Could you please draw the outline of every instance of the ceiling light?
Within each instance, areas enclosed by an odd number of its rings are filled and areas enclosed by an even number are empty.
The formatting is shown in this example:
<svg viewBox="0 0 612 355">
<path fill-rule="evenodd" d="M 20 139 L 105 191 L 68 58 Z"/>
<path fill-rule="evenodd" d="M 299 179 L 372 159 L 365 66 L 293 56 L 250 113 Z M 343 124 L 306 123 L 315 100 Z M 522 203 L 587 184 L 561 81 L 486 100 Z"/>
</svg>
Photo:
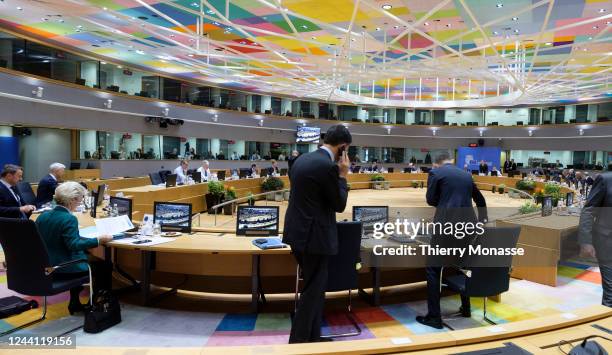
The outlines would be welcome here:
<svg viewBox="0 0 612 355">
<path fill-rule="evenodd" d="M 500 33 L 496 31 L 493 31 L 494 36 L 495 35 L 498 35 Z"/>
<path fill-rule="evenodd" d="M 579 129 L 579 135 L 582 136 L 584 135 L 584 129 Z"/>
<path fill-rule="evenodd" d="M 519 29 L 515 29 L 514 31 L 515 33 L 519 33 Z"/>
<path fill-rule="evenodd" d="M 162 113 L 166 118 L 169 114 L 169 108 L 167 107 L 162 110 Z"/>
<path fill-rule="evenodd" d="M 587 48 L 583 48 L 583 51 L 588 51 L 588 49 Z"/>
<path fill-rule="evenodd" d="M 188 57 L 194 57 L 194 55 L 192 54 L 188 54 Z"/>
<path fill-rule="evenodd" d="M 382 9 L 387 10 L 388 10 L 392 9 L 392 5 L 388 4 L 384 4 L 383 6 L 382 4 Z"/>
<path fill-rule="evenodd" d="M 24 10 L 23 9 L 22 7 L 18 6 L 16 9 L 20 11 Z"/>
<path fill-rule="evenodd" d="M 600 13 L 602 13 L 607 12 L 605 11 L 607 10 L 602 8 L 597 11 Z"/>
<path fill-rule="evenodd" d="M 497 4 L 496 5 L 497 8 L 502 8 L 503 6 L 503 4 L 501 3 L 499 3 Z"/>
<path fill-rule="evenodd" d="M 103 10 L 106 11 L 109 9 L 107 7 L 103 7 Z"/>
<path fill-rule="evenodd" d="M 514 21 L 518 21 L 518 17 L 513 17 L 512 20 Z"/>
<path fill-rule="evenodd" d="M 317 37 L 313 36 L 312 37 L 311 36 L 312 40 L 316 40 Z"/>
<path fill-rule="evenodd" d="M 262 119 L 260 119 L 258 123 L 258 124 L 261 128 L 264 124 L 264 120 Z"/>
<path fill-rule="evenodd" d="M 387 129 L 387 134 L 390 135 L 391 133 L 391 128 L 387 128 L 386 131 Z"/>
<path fill-rule="evenodd" d="M 433 130 L 432 131 L 432 135 L 435 136 L 437 135 L 437 130 L 435 129 Z"/>
<path fill-rule="evenodd" d="M 446 24 L 446 27 L 450 28 L 451 26 L 450 22 L 449 24 Z"/>
<path fill-rule="evenodd" d="M 375 27 L 377 28 L 374 30 L 379 31 L 382 29 L 380 27 Z"/>
<path fill-rule="evenodd" d="M 103 61 L 101 63 L 102 65 L 106 65 L 107 63 Z"/>
<path fill-rule="evenodd" d="M 424 26 L 429 26 L 429 24 L 430 23 L 426 22 L 425 21 Z"/>
<path fill-rule="evenodd" d="M 118 69 L 122 69 L 123 67 L 120 65 L 117 66 Z"/>
<path fill-rule="evenodd" d="M 216 122 L 218 121 L 218 114 L 214 114 L 212 118 L 213 121 Z"/>
<path fill-rule="evenodd" d="M 41 18 L 43 22 L 44 21 L 48 21 L 48 18 Z"/>
<path fill-rule="evenodd" d="M 484 130 L 479 130 L 479 136 L 482 137 L 484 136 Z"/>
<path fill-rule="evenodd" d="M 532 137 L 533 135 L 533 130 L 529 130 L 528 133 L 529 137 Z"/>
<path fill-rule="evenodd" d="M 136 53 L 142 55 L 146 54 L 145 53 L 144 51 L 140 50 L 136 50 Z"/>
</svg>

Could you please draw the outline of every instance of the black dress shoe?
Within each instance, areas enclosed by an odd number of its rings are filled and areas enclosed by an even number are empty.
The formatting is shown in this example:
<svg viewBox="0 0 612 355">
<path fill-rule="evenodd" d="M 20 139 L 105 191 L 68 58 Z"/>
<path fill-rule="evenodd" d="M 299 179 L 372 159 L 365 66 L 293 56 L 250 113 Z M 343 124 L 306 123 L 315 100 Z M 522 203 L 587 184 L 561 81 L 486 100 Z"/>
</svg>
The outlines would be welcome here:
<svg viewBox="0 0 612 355">
<path fill-rule="evenodd" d="M 443 329 L 442 321 L 441 317 L 420 316 L 416 316 L 416 321 L 424 325 L 438 329 Z"/>
<path fill-rule="evenodd" d="M 459 310 L 459 314 L 460 313 L 462 317 L 470 318 L 471 316 L 471 309 L 469 308 L 465 309 L 462 305 Z"/>
<path fill-rule="evenodd" d="M 84 305 L 79 302 L 80 303 L 69 303 L 68 308 L 69 313 L 70 315 L 74 315 L 76 313 L 83 312 L 85 309 Z"/>
</svg>

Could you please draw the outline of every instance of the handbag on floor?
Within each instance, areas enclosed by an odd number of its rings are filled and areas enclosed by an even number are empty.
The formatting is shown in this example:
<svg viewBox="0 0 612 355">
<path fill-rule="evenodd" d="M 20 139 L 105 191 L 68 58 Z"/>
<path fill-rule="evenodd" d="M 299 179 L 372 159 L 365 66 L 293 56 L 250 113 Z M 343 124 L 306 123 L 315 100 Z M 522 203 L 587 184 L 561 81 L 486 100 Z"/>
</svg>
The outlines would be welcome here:
<svg viewBox="0 0 612 355">
<path fill-rule="evenodd" d="M 92 305 L 88 306 L 85 311 L 84 332 L 89 333 L 99 333 L 121 322 L 121 316 L 120 305 L 115 295 L 110 290 L 102 290 L 95 293 L 92 301 Z"/>
<path fill-rule="evenodd" d="M 19 297 L 15 296 L 7 296 L 9 297 L 0 298 L 0 319 L 7 318 L 11 316 L 16 315 L 34 308 L 38 308 L 38 303 L 34 300 L 29 301 Z"/>
</svg>

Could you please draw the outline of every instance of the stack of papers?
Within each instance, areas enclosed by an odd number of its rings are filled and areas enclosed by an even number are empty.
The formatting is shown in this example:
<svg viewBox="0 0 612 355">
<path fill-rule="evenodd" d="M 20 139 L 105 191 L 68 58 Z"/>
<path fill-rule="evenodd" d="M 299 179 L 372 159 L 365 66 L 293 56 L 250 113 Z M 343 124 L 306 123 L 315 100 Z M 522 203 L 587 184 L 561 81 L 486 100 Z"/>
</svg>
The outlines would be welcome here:
<svg viewBox="0 0 612 355">
<path fill-rule="evenodd" d="M 134 226 L 126 214 L 122 216 L 105 218 L 95 220 L 96 226 L 93 226 L 81 229 L 80 232 L 81 237 L 88 238 L 96 238 L 101 235 L 116 235 L 132 229 L 134 228 Z"/>
</svg>

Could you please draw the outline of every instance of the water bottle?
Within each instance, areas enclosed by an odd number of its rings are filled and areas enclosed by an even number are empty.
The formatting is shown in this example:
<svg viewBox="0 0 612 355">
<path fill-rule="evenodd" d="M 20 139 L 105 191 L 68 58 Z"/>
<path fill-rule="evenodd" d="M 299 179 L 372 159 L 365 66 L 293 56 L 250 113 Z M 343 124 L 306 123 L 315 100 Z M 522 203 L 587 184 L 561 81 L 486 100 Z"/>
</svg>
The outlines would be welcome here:
<svg viewBox="0 0 612 355">
<path fill-rule="evenodd" d="M 114 204 L 111 209 L 111 217 L 117 217 L 118 215 L 118 209 L 117 204 Z"/>
</svg>

